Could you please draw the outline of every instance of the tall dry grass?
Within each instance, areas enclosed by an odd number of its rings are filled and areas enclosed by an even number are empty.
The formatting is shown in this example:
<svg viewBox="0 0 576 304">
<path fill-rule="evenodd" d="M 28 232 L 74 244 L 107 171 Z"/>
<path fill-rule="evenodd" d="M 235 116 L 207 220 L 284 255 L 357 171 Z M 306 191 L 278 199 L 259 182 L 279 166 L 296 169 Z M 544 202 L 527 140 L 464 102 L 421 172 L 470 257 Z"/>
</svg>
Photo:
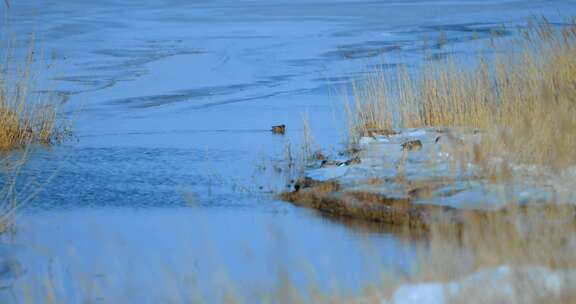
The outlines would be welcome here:
<svg viewBox="0 0 576 304">
<path fill-rule="evenodd" d="M 475 148 L 476 160 L 491 156 L 516 163 L 541 165 L 554 169 L 562 169 L 575 165 L 576 155 L 576 24 L 573 19 L 560 27 L 555 27 L 543 17 L 529 22 L 520 32 L 521 38 L 506 42 L 505 48 L 497 46 L 494 57 L 485 57 L 480 54 L 474 59 L 465 61 L 450 57 L 441 62 L 429 63 L 415 70 L 400 68 L 394 74 L 379 72 L 374 74 L 362 83 L 354 83 L 352 90 L 352 101 L 346 102 L 348 108 L 350 137 L 353 144 L 366 129 L 395 127 L 404 128 L 437 127 L 460 128 L 474 128 L 483 131 L 483 140 L 480 146 Z"/>
<path fill-rule="evenodd" d="M 398 286 L 409 283 L 431 282 L 442 285 L 447 289 L 456 283 L 459 287 L 456 293 L 446 294 L 446 300 L 438 303 L 573 303 L 576 301 L 576 271 L 575 239 L 576 229 L 576 212 L 573 206 L 564 205 L 559 208 L 544 207 L 531 209 L 512 209 L 506 214 L 495 214 L 483 217 L 468 218 L 460 227 L 438 223 L 432 225 L 428 237 L 427 247 L 419 251 L 420 257 L 416 271 L 401 279 L 390 282 L 381 289 L 380 297 L 390 298 Z M 508 276 L 496 271 L 504 267 L 513 273 Z M 564 276 L 562 282 L 554 275 Z M 437 303 L 432 301 L 424 303 Z"/>
<path fill-rule="evenodd" d="M 519 33 L 517 38 L 505 41 L 503 46 L 494 45 L 495 54 L 486 56 L 479 54 L 472 60 L 463 60 L 453 57 L 413 69 L 403 67 L 392 73 L 377 72 L 363 82 L 355 83 L 352 88 L 352 100 L 346 100 L 351 145 L 370 129 L 407 128 L 424 128 L 477 129 L 481 134 L 481 141 L 464 146 L 466 162 L 472 162 L 493 173 L 490 167 L 496 163 L 499 169 L 497 178 L 502 178 L 504 167 L 522 165 L 561 179 L 568 184 L 574 181 L 576 164 L 576 20 L 572 19 L 560 26 L 553 25 L 544 17 L 531 20 Z M 407 281 L 422 281 L 449 282 L 479 270 L 504 265 L 515 267 L 536 265 L 559 271 L 576 269 L 576 220 L 576 209 L 571 205 L 540 205 L 536 208 L 524 210 L 517 205 L 518 210 L 501 215 L 466 219 L 460 227 L 436 222 L 430 229 L 428 246 L 422 252 L 419 270 L 408 277 Z M 551 298 L 541 298 L 547 294 L 540 290 L 526 290 L 525 286 L 517 292 L 548 303 L 575 303 L 576 295 L 572 289 L 565 289 Z M 493 303 L 489 289 L 454 299 L 451 303 Z M 513 297 L 507 303 L 524 303 L 527 298 Z M 509 286 L 522 287 L 522 277 Z"/>
<path fill-rule="evenodd" d="M 36 91 L 37 63 L 33 43 L 30 43 L 29 50 L 24 57 L 15 56 L 12 48 L 4 46 L 4 51 L 0 56 L 0 234 L 11 226 L 17 208 L 33 199 L 41 189 L 28 182 L 22 184 L 19 177 L 22 169 L 27 160 L 31 150 L 38 145 L 52 145 L 70 136 L 70 128 L 66 125 L 58 104 L 52 97 Z"/>
<path fill-rule="evenodd" d="M 0 151 L 8 151 L 24 147 L 30 144 L 38 143 L 49 145 L 62 138 L 68 130 L 63 126 L 57 103 L 47 96 L 38 94 L 34 91 L 35 75 L 32 69 L 34 61 L 34 51 L 30 50 L 22 63 L 13 62 L 15 57 L 9 55 L 2 58 L 0 65 Z"/>
</svg>

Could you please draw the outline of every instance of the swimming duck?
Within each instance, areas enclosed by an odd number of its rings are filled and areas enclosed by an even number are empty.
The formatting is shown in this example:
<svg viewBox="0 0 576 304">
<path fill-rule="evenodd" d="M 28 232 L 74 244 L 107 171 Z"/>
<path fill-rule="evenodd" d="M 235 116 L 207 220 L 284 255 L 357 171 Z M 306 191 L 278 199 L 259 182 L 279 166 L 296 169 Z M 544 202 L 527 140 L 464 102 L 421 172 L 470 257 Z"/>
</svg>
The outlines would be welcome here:
<svg viewBox="0 0 576 304">
<path fill-rule="evenodd" d="M 271 130 L 273 134 L 284 134 L 286 129 L 286 126 L 283 124 L 280 125 L 272 126 Z"/>
</svg>

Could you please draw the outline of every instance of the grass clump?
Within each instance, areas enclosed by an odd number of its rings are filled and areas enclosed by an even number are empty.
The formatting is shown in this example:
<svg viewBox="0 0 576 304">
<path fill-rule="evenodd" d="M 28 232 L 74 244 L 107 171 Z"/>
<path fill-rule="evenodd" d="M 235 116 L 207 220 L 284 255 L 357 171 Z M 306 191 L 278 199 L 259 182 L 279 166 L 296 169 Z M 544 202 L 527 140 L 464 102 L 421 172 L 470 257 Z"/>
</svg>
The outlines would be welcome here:
<svg viewBox="0 0 576 304">
<path fill-rule="evenodd" d="M 49 145 L 61 139 L 69 130 L 60 123 L 59 109 L 57 104 L 49 98 L 34 92 L 34 76 L 31 70 L 34 59 L 34 52 L 30 51 L 24 63 L 19 66 L 13 66 L 11 57 L 3 58 L 0 68 L 0 151 L 8 151 L 24 147 L 29 144 L 39 143 Z"/>
<path fill-rule="evenodd" d="M 39 189 L 31 189 L 28 184 L 20 185 L 17 181 L 32 149 L 37 145 L 51 146 L 70 136 L 71 132 L 69 127 L 65 125 L 58 103 L 49 95 L 37 92 L 35 88 L 37 64 L 33 47 L 22 57 L 14 56 L 9 47 L 5 47 L 5 51 L 0 58 L 0 215 L 0 233 L 6 230 L 12 223 L 16 209 L 21 205 L 29 201 L 38 193 Z"/>
<path fill-rule="evenodd" d="M 520 38 L 506 44 L 507 52 L 500 52 L 497 45 L 494 57 L 479 56 L 473 60 L 460 61 L 452 57 L 438 63 L 429 63 L 413 71 L 400 67 L 395 74 L 377 72 L 363 83 L 353 85 L 353 99 L 350 120 L 351 142 L 355 142 L 369 128 L 420 128 L 424 127 L 473 128 L 483 131 L 483 141 L 474 151 L 476 160 L 489 156 L 516 163 L 544 166 L 555 170 L 573 166 L 576 159 L 576 25 L 574 20 L 556 28 L 544 18 L 531 21 L 521 32 Z"/>
</svg>

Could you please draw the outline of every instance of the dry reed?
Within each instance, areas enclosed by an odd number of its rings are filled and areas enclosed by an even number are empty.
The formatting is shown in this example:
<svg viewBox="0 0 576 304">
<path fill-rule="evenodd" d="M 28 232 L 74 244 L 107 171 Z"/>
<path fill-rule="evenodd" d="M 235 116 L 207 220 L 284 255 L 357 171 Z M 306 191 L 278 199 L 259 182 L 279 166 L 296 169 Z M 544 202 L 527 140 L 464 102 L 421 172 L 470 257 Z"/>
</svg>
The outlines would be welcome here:
<svg viewBox="0 0 576 304">
<path fill-rule="evenodd" d="M 21 170 L 28 158 L 30 150 L 38 144 L 51 145 L 70 135 L 70 130 L 63 122 L 63 117 L 59 112 L 59 107 L 51 98 L 39 93 L 34 90 L 35 80 L 35 61 L 33 44 L 31 44 L 30 50 L 20 63 L 8 47 L 0 58 L 0 184 L 0 233 L 9 228 L 13 220 L 17 208 L 33 199 L 39 191 L 38 187 L 31 187 L 27 182 L 23 185 L 18 182 Z"/>
<path fill-rule="evenodd" d="M 484 133 L 482 143 L 474 151 L 477 160 L 490 157 L 521 164 L 539 165 L 556 170 L 573 166 L 576 158 L 576 24 L 573 20 L 558 29 L 544 18 L 529 22 L 526 28 L 521 30 L 521 38 L 507 44 L 507 53 L 495 52 L 494 57 L 487 58 L 480 55 L 475 60 L 461 61 L 451 57 L 438 63 L 429 63 L 414 71 L 399 67 L 395 74 L 376 72 L 362 84 L 354 83 L 352 90 L 353 102 L 345 102 L 348 108 L 350 137 L 353 144 L 367 129 L 377 128 L 384 129 L 393 127 L 406 128 L 437 127 L 480 129 Z"/>
<path fill-rule="evenodd" d="M 492 182 L 503 177 L 510 167 L 538 168 L 537 172 L 562 178 L 569 183 L 575 178 L 574 171 L 576 163 L 576 23 L 574 19 L 559 26 L 553 26 L 545 17 L 530 20 L 526 27 L 519 30 L 519 38 L 507 42 L 504 52 L 495 45 L 494 55 L 486 56 L 479 55 L 473 60 L 461 61 L 456 58 L 448 58 L 444 61 L 426 64 L 414 70 L 402 67 L 393 74 L 378 72 L 362 83 L 355 83 L 352 88 L 352 101 L 347 101 L 350 141 L 353 144 L 370 129 L 409 128 L 423 128 L 478 129 L 482 134 L 480 142 L 466 147 L 466 162 L 477 164 L 484 174 L 493 176 Z M 521 212 L 511 212 L 505 216 L 492 216 L 469 218 L 457 227 L 448 223 L 437 222 L 430 227 L 428 248 L 423 249 L 419 271 L 408 277 L 408 281 L 432 281 L 447 282 L 482 269 L 504 265 L 515 267 L 539 265 L 554 270 L 576 269 L 576 257 L 574 253 L 576 225 L 574 208 L 560 205 L 541 205 L 543 207 Z M 480 293 L 452 299 L 454 303 L 491 303 L 490 290 L 485 290 L 484 297 Z M 567 288 L 554 297 L 544 298 L 544 302 L 569 303 L 576 301 L 576 294 Z M 541 290 L 519 290 L 526 296 L 542 299 Z M 511 303 L 523 303 L 526 298 L 513 298 Z"/>
<path fill-rule="evenodd" d="M 0 151 L 8 151 L 25 147 L 30 144 L 42 144 L 49 145 L 61 139 L 69 133 L 69 129 L 63 126 L 58 104 L 50 98 L 34 91 L 35 76 L 32 70 L 34 63 L 34 52 L 30 51 L 22 64 L 14 64 L 12 56 L 3 57 L 0 66 Z"/>
</svg>

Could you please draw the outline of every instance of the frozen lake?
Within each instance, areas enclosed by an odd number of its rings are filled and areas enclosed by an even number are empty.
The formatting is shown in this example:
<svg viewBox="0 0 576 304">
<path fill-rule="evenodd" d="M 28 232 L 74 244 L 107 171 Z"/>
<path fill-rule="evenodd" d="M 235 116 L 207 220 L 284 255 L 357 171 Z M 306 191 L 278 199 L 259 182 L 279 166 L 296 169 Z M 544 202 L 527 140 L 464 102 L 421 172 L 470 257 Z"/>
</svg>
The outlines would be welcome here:
<svg viewBox="0 0 576 304">
<path fill-rule="evenodd" d="M 345 126 L 341 110 L 341 89 L 373 69 L 394 69 L 399 63 L 416 64 L 425 58 L 425 43 L 432 51 L 429 61 L 452 53 L 463 56 L 486 47 L 493 31 L 508 28 L 500 34 L 509 35 L 530 16 L 544 14 L 557 21 L 576 12 L 576 1 L 496 1 L 388 1 L 295 0 L 211 1 L 156 0 L 143 1 L 17 0 L 8 11 L 1 5 L 3 43 L 15 38 L 21 54 L 32 32 L 43 57 L 52 67 L 40 75 L 40 90 L 56 90 L 73 120 L 76 140 L 34 154 L 24 173 L 45 184 L 36 199 L 20 211 L 14 235 L 5 236 L 2 249 L 14 256 L 25 271 L 12 288 L 2 290 L 5 301 L 23 300 L 28 294 L 41 303 L 51 288 L 56 298 L 67 302 L 132 303 L 156 303 L 201 298 L 209 302 L 220 301 L 223 291 L 253 300 L 278 291 L 286 280 L 303 291 L 315 285 L 327 292 L 335 288 L 353 293 L 370 284 L 377 284 L 383 273 L 409 272 L 415 258 L 413 251 L 420 241 L 395 232 L 391 227 L 353 223 L 333 219 L 275 200 L 269 192 L 282 188 L 282 176 L 262 178 L 259 163 L 282 163 L 286 146 L 296 147 L 302 136 L 302 117 L 307 114 L 316 142 L 336 154 L 344 140 Z M 272 135 L 269 126 L 282 123 L 287 125 L 286 136 Z M 445 46 L 436 45 L 443 37 Z"/>
</svg>

